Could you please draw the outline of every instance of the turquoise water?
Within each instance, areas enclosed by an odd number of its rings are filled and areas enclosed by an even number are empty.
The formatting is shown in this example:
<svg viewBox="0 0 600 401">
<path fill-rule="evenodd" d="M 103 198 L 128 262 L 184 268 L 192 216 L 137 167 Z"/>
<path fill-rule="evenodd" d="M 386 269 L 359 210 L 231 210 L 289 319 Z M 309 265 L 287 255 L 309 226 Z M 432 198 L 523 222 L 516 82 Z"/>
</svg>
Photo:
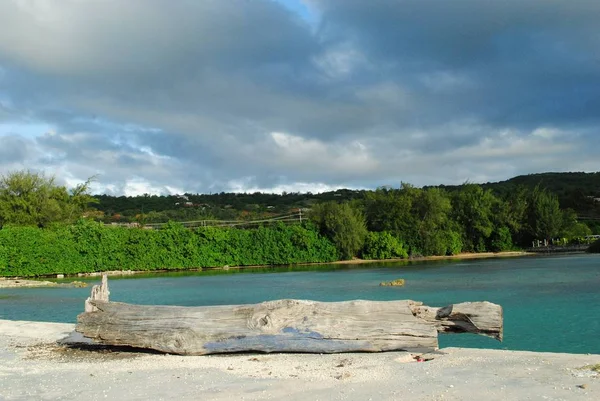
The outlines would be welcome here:
<svg viewBox="0 0 600 401">
<path fill-rule="evenodd" d="M 600 354 L 600 255 L 570 255 L 476 260 L 357 265 L 339 267 L 327 266 L 296 268 L 166 274 L 125 278 L 109 278 L 111 300 L 141 304 L 183 305 L 187 306 L 252 303 L 274 299 L 289 298 L 334 301 L 354 299 L 384 300 L 407 299 L 419 300 L 429 305 L 438 306 L 467 301 L 487 300 L 502 305 L 504 309 L 505 326 L 503 343 L 479 336 L 462 334 L 440 336 L 440 346 L 481 347 L 520 350 Z M 75 322 L 77 314 L 82 312 L 84 299 L 91 293 L 89 288 L 48 288 L 0 289 L 0 319 Z M 406 279 L 406 287 L 380 287 L 379 283 L 398 278 Z M 92 284 L 98 282 L 98 278 L 85 280 Z"/>
</svg>

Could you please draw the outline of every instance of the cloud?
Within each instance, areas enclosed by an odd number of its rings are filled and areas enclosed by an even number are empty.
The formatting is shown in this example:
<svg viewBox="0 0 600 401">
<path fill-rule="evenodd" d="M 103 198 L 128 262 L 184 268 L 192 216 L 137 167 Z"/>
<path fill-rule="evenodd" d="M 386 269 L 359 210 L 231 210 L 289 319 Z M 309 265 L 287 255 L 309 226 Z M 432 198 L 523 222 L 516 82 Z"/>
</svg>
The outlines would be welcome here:
<svg viewBox="0 0 600 401">
<path fill-rule="evenodd" d="M 590 0 L 481 1 L 353 0 L 226 0 L 222 1 L 112 0 L 6 0 L 0 4 L 0 171 L 29 167 L 53 173 L 71 183 L 98 174 L 95 190 L 121 193 L 189 191 L 194 192 L 265 189 L 371 187 L 408 182 L 420 185 L 506 179 L 511 175 L 543 171 L 600 170 L 594 150 L 600 146 L 600 37 L 597 33 L 600 3 Z"/>
<path fill-rule="evenodd" d="M 24 162 L 32 156 L 31 142 L 21 136 L 13 134 L 7 134 L 5 135 L 0 135 L 0 142 L 3 144 L 0 148 L 0 158 L 3 164 L 16 165 Z"/>
</svg>

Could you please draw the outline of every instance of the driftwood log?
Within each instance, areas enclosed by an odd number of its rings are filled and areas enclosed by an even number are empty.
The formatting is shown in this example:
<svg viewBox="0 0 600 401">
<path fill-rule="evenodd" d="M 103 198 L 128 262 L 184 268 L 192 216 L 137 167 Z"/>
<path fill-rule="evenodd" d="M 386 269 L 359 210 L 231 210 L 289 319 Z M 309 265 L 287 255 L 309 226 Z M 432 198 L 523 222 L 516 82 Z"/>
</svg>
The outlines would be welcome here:
<svg viewBox="0 0 600 401">
<path fill-rule="evenodd" d="M 419 302 L 409 300 L 393 301 L 366 301 L 322 302 L 288 299 L 264 302 L 260 304 L 192 307 L 134 305 L 108 301 L 108 280 L 103 276 L 102 285 L 93 287 L 91 297 L 86 300 L 86 311 L 78 316 L 76 331 L 100 344 L 137 347 L 175 354 L 196 355 L 250 351 L 265 352 L 300 352 L 317 353 L 370 352 L 404 350 L 432 350 L 438 348 L 438 333 L 476 333 L 502 340 L 503 321 L 502 307 L 488 302 L 467 302 L 439 308 L 426 306 Z"/>
</svg>

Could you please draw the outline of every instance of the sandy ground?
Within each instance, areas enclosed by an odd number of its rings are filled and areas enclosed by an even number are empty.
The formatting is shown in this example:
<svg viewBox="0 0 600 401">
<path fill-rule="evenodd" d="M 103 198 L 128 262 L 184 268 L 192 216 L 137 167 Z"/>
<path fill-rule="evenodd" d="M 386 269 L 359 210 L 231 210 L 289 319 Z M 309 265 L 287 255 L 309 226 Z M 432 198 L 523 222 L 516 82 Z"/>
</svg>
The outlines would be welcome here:
<svg viewBox="0 0 600 401">
<path fill-rule="evenodd" d="M 0 288 L 35 287 L 56 286 L 57 284 L 53 282 L 40 280 L 15 279 L 10 279 L 0 278 Z"/>
<path fill-rule="evenodd" d="M 455 255 L 433 256 L 425 256 L 406 259 L 393 259 L 375 260 L 355 258 L 350 260 L 344 260 L 331 263 L 332 264 L 363 264 L 378 263 L 401 262 L 419 262 L 443 260 L 453 260 L 476 259 L 503 258 L 511 257 L 534 256 L 539 254 L 530 252 L 520 251 L 506 251 L 502 252 L 491 252 L 469 253 L 462 253 Z"/>
<path fill-rule="evenodd" d="M 80 287 L 86 287 L 87 283 L 79 281 L 66 282 L 62 283 L 53 282 L 41 280 L 13 279 L 4 279 L 0 279 L 0 288 L 12 288 L 35 287 L 73 287 L 71 288 Z"/>
<path fill-rule="evenodd" d="M 72 334 L 73 324 L 23 322 L 0 320 L 0 400 L 157 400 L 166 399 L 191 400 L 479 400 L 600 400 L 600 376 L 585 366 L 600 363 L 600 355 L 578 355 L 449 348 L 423 357 L 435 359 L 424 362 L 416 362 L 413 355 L 401 352 L 324 355 L 292 354 L 244 354 L 190 357 L 134 352 L 127 350 L 85 346 L 64 345 L 56 342 Z"/>
</svg>

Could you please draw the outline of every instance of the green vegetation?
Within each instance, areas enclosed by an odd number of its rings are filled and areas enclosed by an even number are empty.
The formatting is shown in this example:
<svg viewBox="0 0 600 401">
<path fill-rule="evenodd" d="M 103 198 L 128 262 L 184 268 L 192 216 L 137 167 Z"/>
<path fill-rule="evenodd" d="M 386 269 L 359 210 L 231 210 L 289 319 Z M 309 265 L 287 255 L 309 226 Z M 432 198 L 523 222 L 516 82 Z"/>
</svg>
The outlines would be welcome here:
<svg viewBox="0 0 600 401">
<path fill-rule="evenodd" d="M 531 190 L 521 187 L 501 197 L 479 185 L 468 183 L 451 192 L 436 187 L 420 189 L 404 183 L 399 189 L 383 188 L 365 193 L 364 199 L 338 204 L 329 202 L 315 206 L 311 215 L 323 235 L 332 240 L 344 258 L 357 256 L 360 248 L 364 259 L 402 258 L 408 256 L 451 255 L 463 252 L 497 252 L 529 247 L 535 239 L 563 245 L 570 243 L 580 244 L 592 232 L 587 225 L 578 221 L 576 213 L 569 209 L 561 209 L 558 198 L 545 189 L 536 186 Z M 363 224 L 369 232 L 365 235 Z"/>
<path fill-rule="evenodd" d="M 286 226 L 282 224 L 276 226 L 245 230 L 208 227 L 190 230 L 176 223 L 170 223 L 162 230 L 148 230 L 137 228 L 113 227 L 90 221 L 82 220 L 72 226 L 58 225 L 42 229 L 35 227 L 4 227 L 0 232 L 0 276 L 33 276 L 57 274 L 69 274 L 115 270 L 134 270 L 183 269 L 226 266 L 271 265 L 310 262 L 331 262 L 338 259 L 337 250 L 329 241 L 322 237 L 310 226 L 292 225 Z"/>
<path fill-rule="evenodd" d="M 531 228 L 533 236 L 537 238 L 549 240 L 559 235 L 560 231 L 564 224 L 564 219 L 562 211 L 560 209 L 558 198 L 554 195 L 544 190 L 540 190 L 537 186 L 533 192 L 531 198 L 529 218 L 529 225 Z"/>
<path fill-rule="evenodd" d="M 600 373 L 600 362 L 599 364 L 589 365 L 587 365 L 576 369 L 583 370 L 590 370 L 597 373 Z"/>
<path fill-rule="evenodd" d="M 89 186 L 91 179 L 69 191 L 66 187 L 57 185 L 53 178 L 48 178 L 41 174 L 24 171 L 18 171 L 0 176 L 0 228 L 5 225 L 15 225 L 44 227 L 52 223 L 71 223 L 79 219 L 84 210 L 92 203 L 96 203 L 95 199 L 88 194 Z"/>
<path fill-rule="evenodd" d="M 385 259 L 402 258 L 408 258 L 408 253 L 399 239 L 394 236 L 391 233 L 383 231 L 385 232 L 369 232 L 367 234 L 362 252 L 363 259 L 381 260 Z"/>
<path fill-rule="evenodd" d="M 546 189 L 550 193 L 557 197 L 562 210 L 570 209 L 575 212 L 579 221 L 584 223 L 591 229 L 594 234 L 600 234 L 600 172 L 590 173 L 576 172 L 558 173 L 550 172 L 518 176 L 505 181 L 481 184 L 482 188 L 491 190 L 498 198 L 506 199 L 523 190 L 532 191 L 537 187 Z M 439 186 L 451 193 L 460 190 L 462 186 Z"/>
<path fill-rule="evenodd" d="M 386 282 L 382 282 L 381 281 L 380 286 L 404 286 L 405 284 L 405 279 L 397 279 L 392 281 Z"/>
<path fill-rule="evenodd" d="M 287 193 L 279 194 L 259 193 L 231 193 L 195 194 L 187 193 L 181 196 L 167 195 L 169 196 L 145 195 L 129 197 L 125 196 L 93 195 L 97 201 L 95 218 L 106 223 L 113 222 L 136 222 L 144 218 L 146 223 L 158 223 L 170 221 L 183 221 L 213 219 L 221 219 L 226 220 L 266 216 L 273 214 L 287 213 L 290 209 L 311 208 L 316 204 L 330 201 L 341 202 L 363 200 L 373 191 L 341 189 L 317 194 L 307 193 Z M 519 176 L 501 182 L 480 184 L 484 190 L 490 190 L 496 198 L 511 199 L 517 196 L 519 192 L 532 192 L 536 186 L 543 188 L 557 197 L 562 209 L 573 209 L 580 220 L 589 225 L 595 233 L 600 234 L 600 217 L 600 201 L 595 201 L 594 197 L 600 199 L 600 173 L 548 173 Z M 453 193 L 460 190 L 464 185 L 442 186 L 437 187 L 444 192 Z"/>
<path fill-rule="evenodd" d="M 389 232 L 406 245 L 411 255 L 442 255 L 460 253 L 462 249 L 462 245 L 455 222 L 451 220 L 451 201 L 446 192 L 435 188 L 425 190 L 419 189 L 403 183 L 400 189 L 381 188 L 373 192 L 367 193 L 364 203 L 364 207 L 367 218 L 367 226 L 371 232 Z"/>
<path fill-rule="evenodd" d="M 504 183 L 479 185 L 468 183 L 461 186 L 417 188 L 404 183 L 398 188 L 380 188 L 374 191 L 341 190 L 324 194 L 233 194 L 125 197 L 89 196 L 88 191 L 90 180 L 70 190 L 39 174 L 19 171 L 0 177 L 0 276 L 30 276 L 128 269 L 135 270 L 182 269 L 221 266 L 274 265 L 307 262 L 326 262 L 357 257 L 368 259 L 386 259 L 436 255 L 453 255 L 463 252 L 506 251 L 530 246 L 534 240 L 545 240 L 560 245 L 589 243 L 589 236 L 600 228 L 599 222 L 590 214 L 583 221 L 577 210 L 561 207 L 562 198 L 542 185 L 516 185 L 510 180 Z M 263 225 L 251 229 L 207 227 L 192 230 L 170 220 L 219 219 L 242 221 L 265 217 Z M 303 220 L 285 219 L 290 225 L 268 223 L 268 218 L 277 212 L 302 215 Z M 137 227 L 106 226 L 107 217 L 110 222 L 137 221 Z M 166 222 L 160 230 L 143 229 L 145 224 L 158 220 Z M 579 191 L 589 204 L 598 193 L 591 191 Z M 584 175 L 585 179 L 596 179 L 598 175 Z"/>
<path fill-rule="evenodd" d="M 318 227 L 321 234 L 331 240 L 335 244 L 341 259 L 350 259 L 358 254 L 363 247 L 367 231 L 364 216 L 357 208 L 353 207 L 348 203 L 339 204 L 334 202 L 326 202 L 315 206 L 312 211 L 311 217 Z"/>
</svg>

